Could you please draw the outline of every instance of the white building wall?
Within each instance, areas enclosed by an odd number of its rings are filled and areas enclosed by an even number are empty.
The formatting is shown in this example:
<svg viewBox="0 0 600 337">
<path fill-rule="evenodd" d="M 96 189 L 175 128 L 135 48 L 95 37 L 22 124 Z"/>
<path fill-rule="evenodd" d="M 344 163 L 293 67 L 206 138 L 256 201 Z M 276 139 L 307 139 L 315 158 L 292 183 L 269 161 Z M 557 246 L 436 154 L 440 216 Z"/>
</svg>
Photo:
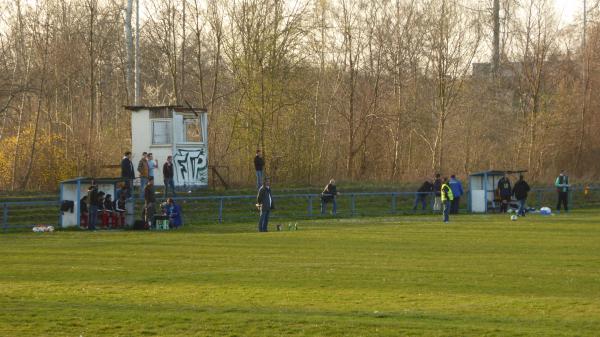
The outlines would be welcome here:
<svg viewBox="0 0 600 337">
<path fill-rule="evenodd" d="M 178 113 L 174 113 L 171 122 L 171 144 L 167 145 L 152 145 L 152 122 L 149 109 L 142 109 L 144 110 L 132 111 L 131 123 L 132 137 L 132 161 L 138 178 L 137 166 L 142 156 L 143 152 L 153 153 L 153 157 L 157 162 L 157 167 L 154 171 L 154 181 L 156 186 L 164 186 L 162 171 L 162 167 L 169 155 L 174 155 L 175 181 L 175 186 L 192 185 L 208 185 L 207 150 L 206 141 L 208 137 L 207 126 L 207 119 L 205 113 L 201 114 L 202 127 L 202 136 L 205 143 L 185 143 L 183 133 L 185 132 L 183 124 L 183 116 Z M 185 170 L 186 174 L 182 174 L 182 170 Z M 139 181 L 134 182 L 139 186 Z M 183 158 L 188 158 L 184 162 Z"/>
</svg>

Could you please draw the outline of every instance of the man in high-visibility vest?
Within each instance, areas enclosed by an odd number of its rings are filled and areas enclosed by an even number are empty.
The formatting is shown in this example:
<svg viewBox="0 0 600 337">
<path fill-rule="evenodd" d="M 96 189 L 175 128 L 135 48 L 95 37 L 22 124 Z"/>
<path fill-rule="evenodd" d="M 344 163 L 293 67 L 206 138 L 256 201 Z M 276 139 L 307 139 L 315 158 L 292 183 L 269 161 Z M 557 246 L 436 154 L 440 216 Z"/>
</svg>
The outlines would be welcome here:
<svg viewBox="0 0 600 337">
<path fill-rule="evenodd" d="M 448 223 L 449 221 L 449 214 L 450 210 L 451 202 L 454 198 L 452 191 L 452 190 L 448 184 L 448 178 L 444 176 L 443 181 L 441 188 L 441 199 L 443 206 L 443 217 L 444 223 Z"/>
</svg>

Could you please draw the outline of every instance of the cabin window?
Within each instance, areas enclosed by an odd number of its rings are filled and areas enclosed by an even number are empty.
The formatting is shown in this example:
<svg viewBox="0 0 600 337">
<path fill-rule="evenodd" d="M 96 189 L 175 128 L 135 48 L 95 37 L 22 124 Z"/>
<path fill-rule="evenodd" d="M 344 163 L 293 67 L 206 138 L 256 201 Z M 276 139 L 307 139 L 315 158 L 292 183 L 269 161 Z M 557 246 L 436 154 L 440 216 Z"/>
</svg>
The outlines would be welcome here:
<svg viewBox="0 0 600 337">
<path fill-rule="evenodd" d="M 152 145 L 167 145 L 171 144 L 171 122 L 163 120 L 152 120 Z"/>
<path fill-rule="evenodd" d="M 191 143 L 199 143 L 203 141 L 202 138 L 199 119 L 197 118 L 184 118 L 184 138 L 185 136 L 184 142 Z"/>
</svg>

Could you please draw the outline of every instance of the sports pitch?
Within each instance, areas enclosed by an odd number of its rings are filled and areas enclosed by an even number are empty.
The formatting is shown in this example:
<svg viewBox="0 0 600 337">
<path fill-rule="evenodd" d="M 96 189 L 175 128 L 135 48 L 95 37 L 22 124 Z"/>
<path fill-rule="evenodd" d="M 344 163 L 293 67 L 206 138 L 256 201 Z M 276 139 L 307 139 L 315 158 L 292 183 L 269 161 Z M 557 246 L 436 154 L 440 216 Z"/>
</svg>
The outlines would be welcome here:
<svg viewBox="0 0 600 337">
<path fill-rule="evenodd" d="M 91 232 L 69 231 L 0 235 L 0 336 L 600 336 L 600 214 L 592 210 L 550 217 L 532 216 L 512 222 L 507 216 L 491 215 L 457 216 L 446 226 L 436 217 L 416 216 L 303 221 L 298 223 L 298 231 L 275 232 L 257 234 L 255 223 L 190 226 L 174 232 Z"/>
</svg>

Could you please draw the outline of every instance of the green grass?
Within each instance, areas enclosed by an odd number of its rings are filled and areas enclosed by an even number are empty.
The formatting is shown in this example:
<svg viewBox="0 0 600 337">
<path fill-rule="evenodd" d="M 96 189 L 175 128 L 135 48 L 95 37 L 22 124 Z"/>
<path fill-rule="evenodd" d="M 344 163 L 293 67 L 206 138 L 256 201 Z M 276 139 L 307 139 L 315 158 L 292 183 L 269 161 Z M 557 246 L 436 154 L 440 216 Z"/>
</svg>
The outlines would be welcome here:
<svg viewBox="0 0 600 337">
<path fill-rule="evenodd" d="M 255 233 L 255 223 L 224 225 L 199 225 L 172 232 L 89 232 L 65 231 L 48 234 L 21 233 L 0 235 L 0 336 L 598 336 L 600 329 L 600 219 L 596 211 L 579 211 L 571 214 L 549 217 L 531 216 L 512 223 L 507 216 L 479 215 L 453 217 L 452 224 L 444 225 L 437 217 L 423 216 L 304 221 L 298 223 L 299 231 Z"/>
</svg>

